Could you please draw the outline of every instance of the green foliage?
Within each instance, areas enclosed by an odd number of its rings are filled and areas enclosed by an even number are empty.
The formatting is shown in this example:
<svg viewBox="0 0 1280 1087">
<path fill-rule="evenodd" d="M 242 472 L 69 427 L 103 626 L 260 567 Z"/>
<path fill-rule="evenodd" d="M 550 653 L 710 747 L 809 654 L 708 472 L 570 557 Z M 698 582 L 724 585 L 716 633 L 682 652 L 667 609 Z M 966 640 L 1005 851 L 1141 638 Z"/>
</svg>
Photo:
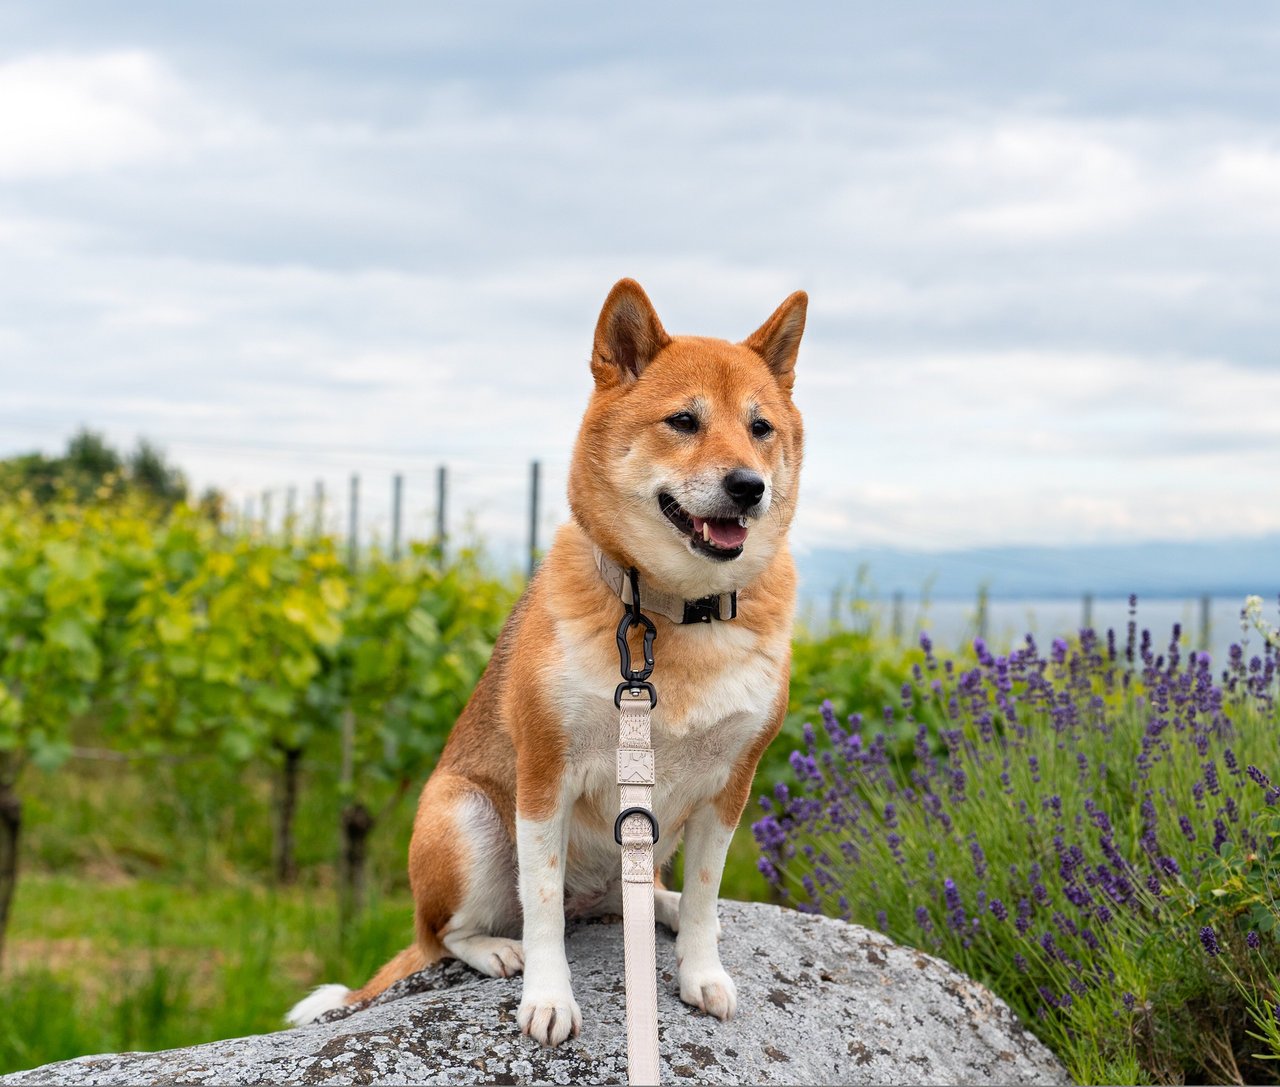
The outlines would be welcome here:
<svg viewBox="0 0 1280 1087">
<path fill-rule="evenodd" d="M 791 775 L 787 760 L 791 751 L 803 745 L 803 726 L 817 717 L 824 702 L 829 702 L 840 717 L 859 712 L 870 718 L 880 718 L 886 706 L 897 706 L 902 684 L 910 674 L 911 664 L 924 659 L 920 650 L 908 650 L 876 637 L 870 628 L 838 630 L 822 638 L 799 635 L 793 643 L 792 668 L 787 716 L 782 731 L 763 756 L 757 778 L 768 785 Z M 909 748 L 910 737 L 899 737 L 890 724 L 891 736 Z"/>
<path fill-rule="evenodd" d="M 332 705 L 341 700 L 355 711 L 359 724 L 356 763 L 373 781 L 404 782 L 422 774 L 436 761 L 451 728 L 484 669 L 507 614 L 515 599 L 518 586 L 484 576 L 477 553 L 465 550 L 446 566 L 440 567 L 437 550 L 416 544 L 409 558 L 397 563 L 375 561 L 358 581 L 345 616 L 341 641 L 330 655 L 331 684 L 316 701 Z"/>
<path fill-rule="evenodd" d="M 11 785 L 29 757 L 44 767 L 55 767 L 69 755 L 69 723 L 90 710 L 103 670 L 105 632 L 108 618 L 117 618 L 128 606 L 126 550 L 137 526 L 130 514 L 111 521 L 97 508 L 77 515 L 58 507 L 47 517 L 37 516 L 30 501 L 0 506 L 0 751 L 1 783 Z"/>
<path fill-rule="evenodd" d="M 61 457 L 47 457 L 38 452 L 0 460 L 0 492 L 13 495 L 25 494 L 41 505 L 57 502 L 84 504 L 114 500 L 130 494 L 144 497 L 167 507 L 186 499 L 187 483 L 181 471 L 168 463 L 159 448 L 142 438 L 132 454 L 124 458 L 97 433 L 82 428 L 69 442 L 66 454 Z"/>
<path fill-rule="evenodd" d="M 316 724 L 316 715 L 305 713 L 326 652 L 334 650 L 343 636 L 343 612 L 351 595 L 346 573 L 328 539 L 300 545 L 248 537 L 226 537 L 183 506 L 156 531 L 141 591 L 116 648 L 117 667 L 109 693 L 114 727 L 147 750 L 215 751 L 239 763 L 282 746 L 302 747 Z"/>
</svg>

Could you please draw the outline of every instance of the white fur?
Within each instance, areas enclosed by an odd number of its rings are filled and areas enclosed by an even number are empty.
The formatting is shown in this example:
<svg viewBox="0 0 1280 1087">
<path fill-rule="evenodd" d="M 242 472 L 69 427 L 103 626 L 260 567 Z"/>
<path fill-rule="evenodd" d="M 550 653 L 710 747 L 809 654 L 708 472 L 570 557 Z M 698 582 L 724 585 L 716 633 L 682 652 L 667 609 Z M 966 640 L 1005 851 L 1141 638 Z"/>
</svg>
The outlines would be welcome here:
<svg viewBox="0 0 1280 1087">
<path fill-rule="evenodd" d="M 516 863 L 515 852 L 499 817 L 490 800 L 479 791 L 471 793 L 454 811 L 454 823 L 466 855 L 462 862 L 466 880 L 462 902 L 441 934 L 443 944 L 452 955 L 480 972 L 496 977 L 513 976 L 524 968 L 524 960 L 520 939 L 520 907 L 511 875 Z"/>
<path fill-rule="evenodd" d="M 518 817 L 516 823 L 519 864 L 519 893 L 524 915 L 523 944 L 526 966 L 522 999 L 516 1018 L 520 1029 L 544 1045 L 555 1046 L 581 1031 L 582 1017 L 573 995 L 564 944 L 565 869 L 569 826 L 573 805 L 563 797 L 557 811 L 550 818 L 538 821 Z"/>
<path fill-rule="evenodd" d="M 327 1012 L 343 1006 L 350 989 L 340 984 L 325 984 L 317 987 L 306 997 L 293 1006 L 285 1015 L 285 1021 L 296 1027 L 311 1023 Z"/>
<path fill-rule="evenodd" d="M 677 937 L 677 954 L 681 1000 L 723 1020 L 731 1019 L 736 1011 L 736 988 L 721 963 L 718 950 L 719 926 L 717 915 L 718 894 L 725 858 L 734 830 L 723 825 L 713 807 L 706 805 L 693 813 L 686 824 L 684 887 L 679 906 L 679 927 Z"/>
</svg>

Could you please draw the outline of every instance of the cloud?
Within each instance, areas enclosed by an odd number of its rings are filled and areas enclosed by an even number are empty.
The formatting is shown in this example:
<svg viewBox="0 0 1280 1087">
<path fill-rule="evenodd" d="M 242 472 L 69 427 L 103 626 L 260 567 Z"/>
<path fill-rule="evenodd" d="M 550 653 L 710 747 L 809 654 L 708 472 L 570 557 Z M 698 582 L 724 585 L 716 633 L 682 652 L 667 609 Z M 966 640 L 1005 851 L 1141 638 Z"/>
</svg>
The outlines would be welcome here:
<svg viewBox="0 0 1280 1087">
<path fill-rule="evenodd" d="M 742 338 L 798 285 L 813 302 L 797 387 L 810 433 L 800 542 L 929 545 L 1179 536 L 1280 529 L 1279 284 L 1270 273 L 1280 224 L 1280 131 L 1271 117 L 1077 106 L 1068 101 L 865 92 L 818 78 L 750 87 L 714 68 L 699 82 L 642 59 L 579 64 L 502 83 L 492 73 L 405 67 L 394 79 L 332 59 L 298 72 L 287 49 L 268 43 L 257 76 L 175 47 L 26 54 L 0 66 L 0 359 L 8 447 L 52 446 L 79 421 L 168 440 L 200 481 L 230 485 L 242 496 L 324 474 L 337 495 L 347 468 L 384 475 L 404 466 L 424 489 L 438 457 L 459 466 L 458 511 L 473 500 L 487 531 L 518 536 L 528 458 L 563 464 L 589 387 L 585 361 L 598 304 L 619 275 L 640 277 L 671 329 Z"/>
<path fill-rule="evenodd" d="M 139 50 L 92 55 L 45 54 L 23 57 L 0 66 L 0 179 L 31 178 L 94 172 L 151 159 L 162 153 L 167 141 L 165 118 L 176 85 L 156 58 Z"/>
</svg>

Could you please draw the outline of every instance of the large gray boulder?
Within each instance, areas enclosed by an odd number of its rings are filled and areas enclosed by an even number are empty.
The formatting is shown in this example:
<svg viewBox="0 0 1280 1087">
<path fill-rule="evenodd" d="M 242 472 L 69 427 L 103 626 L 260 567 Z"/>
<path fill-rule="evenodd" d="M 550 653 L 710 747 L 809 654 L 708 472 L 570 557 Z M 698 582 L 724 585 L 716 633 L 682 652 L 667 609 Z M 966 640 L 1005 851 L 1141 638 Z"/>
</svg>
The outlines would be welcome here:
<svg viewBox="0 0 1280 1087">
<path fill-rule="evenodd" d="M 760 904 L 721 902 L 722 960 L 738 986 L 738 1014 L 732 1023 L 722 1023 L 679 1002 L 674 941 L 664 928 L 658 930 L 660 1045 L 664 1083 L 947 1084 L 1070 1084 L 1064 1068 L 993 993 L 946 964 L 861 927 Z M 363 1009 L 331 1013 L 328 1023 L 160 1053 L 84 1057 L 2 1077 L 4 1084 L 63 1084 L 574 1083 L 626 1083 L 621 926 L 613 922 L 571 923 L 566 946 L 585 1026 L 580 1037 L 549 1051 L 522 1036 L 515 1022 L 522 982 L 484 978 L 456 962 L 407 978 Z"/>
</svg>

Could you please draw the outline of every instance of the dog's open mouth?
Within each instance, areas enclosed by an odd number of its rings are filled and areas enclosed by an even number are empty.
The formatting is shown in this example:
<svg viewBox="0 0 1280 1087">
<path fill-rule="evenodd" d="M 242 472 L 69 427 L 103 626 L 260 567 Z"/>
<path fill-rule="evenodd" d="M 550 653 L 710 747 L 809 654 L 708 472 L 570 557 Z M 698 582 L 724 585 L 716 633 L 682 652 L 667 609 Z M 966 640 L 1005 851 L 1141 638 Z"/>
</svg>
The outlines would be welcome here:
<svg viewBox="0 0 1280 1087">
<path fill-rule="evenodd" d="M 741 555 L 748 530 L 745 517 L 717 518 L 701 518 L 688 512 L 667 493 L 659 494 L 660 508 L 669 521 L 683 534 L 688 537 L 694 550 L 720 561 L 734 560 Z"/>
</svg>

